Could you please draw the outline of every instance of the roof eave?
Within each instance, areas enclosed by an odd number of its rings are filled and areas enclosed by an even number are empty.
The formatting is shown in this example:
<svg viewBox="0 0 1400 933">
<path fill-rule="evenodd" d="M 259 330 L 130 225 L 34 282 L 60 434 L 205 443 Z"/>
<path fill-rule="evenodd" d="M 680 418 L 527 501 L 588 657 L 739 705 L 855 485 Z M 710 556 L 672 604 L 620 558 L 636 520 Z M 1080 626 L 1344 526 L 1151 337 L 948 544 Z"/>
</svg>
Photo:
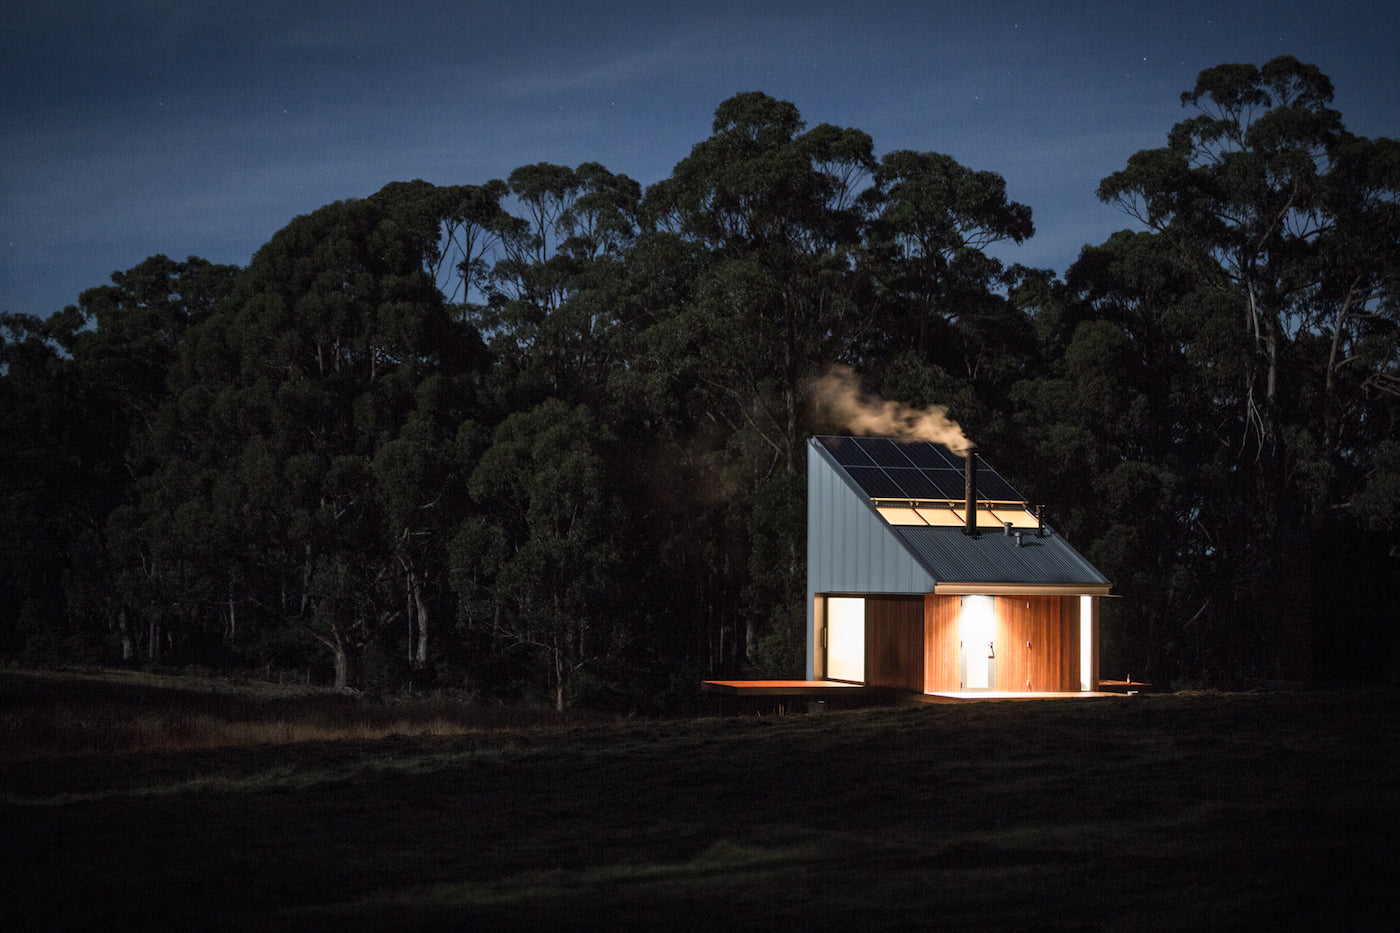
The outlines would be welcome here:
<svg viewBox="0 0 1400 933">
<path fill-rule="evenodd" d="M 941 582 L 935 585 L 934 594 L 941 595 L 1075 595 L 1110 596 L 1111 584 L 1051 583 Z"/>
</svg>

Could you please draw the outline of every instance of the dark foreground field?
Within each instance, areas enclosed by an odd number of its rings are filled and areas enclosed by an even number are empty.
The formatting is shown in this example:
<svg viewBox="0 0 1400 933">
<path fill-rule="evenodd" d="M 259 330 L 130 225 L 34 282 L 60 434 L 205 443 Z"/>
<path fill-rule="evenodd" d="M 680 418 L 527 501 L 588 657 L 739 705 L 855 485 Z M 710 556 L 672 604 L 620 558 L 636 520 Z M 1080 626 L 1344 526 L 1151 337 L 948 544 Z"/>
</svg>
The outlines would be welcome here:
<svg viewBox="0 0 1400 933">
<path fill-rule="evenodd" d="M 954 705 L 796 716 L 472 730 L 457 734 L 74 756 L 0 763 L 0 873 L 7 929 L 648 929 L 773 930 L 985 929 L 1000 930 L 1391 929 L 1400 913 L 1400 698 L 1393 691 L 1183 695 Z"/>
</svg>

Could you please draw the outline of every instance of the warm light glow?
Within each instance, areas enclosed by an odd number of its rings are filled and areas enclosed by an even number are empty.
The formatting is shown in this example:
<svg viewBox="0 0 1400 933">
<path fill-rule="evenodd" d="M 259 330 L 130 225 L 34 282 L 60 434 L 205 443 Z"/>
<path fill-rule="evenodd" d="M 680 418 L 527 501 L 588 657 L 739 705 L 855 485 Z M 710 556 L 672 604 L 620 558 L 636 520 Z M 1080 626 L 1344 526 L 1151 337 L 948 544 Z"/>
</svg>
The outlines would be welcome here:
<svg viewBox="0 0 1400 933">
<path fill-rule="evenodd" d="M 829 679 L 864 682 L 865 627 L 864 599 L 859 597 L 829 597 L 827 601 L 827 675 Z"/>
<path fill-rule="evenodd" d="M 949 527 L 960 526 L 965 524 L 961 514 L 950 508 L 920 508 L 916 510 L 919 517 L 932 526 Z"/>
<path fill-rule="evenodd" d="M 1085 691 L 1093 690 L 1092 677 L 1092 666 L 1093 646 L 1092 642 L 1093 630 L 1092 622 L 1093 596 L 1080 595 L 1080 690 Z"/>
<path fill-rule="evenodd" d="M 903 526 L 910 525 L 921 526 L 926 524 L 917 510 L 909 508 L 889 507 L 878 507 L 877 510 L 887 523 L 894 526 Z"/>
<path fill-rule="evenodd" d="M 960 626 L 960 631 L 965 661 L 966 677 L 964 688 L 970 690 L 990 688 L 988 659 L 990 648 L 995 638 L 994 596 L 986 595 L 970 595 L 963 598 Z"/>
<path fill-rule="evenodd" d="M 1014 529 L 1037 529 L 1039 525 L 1036 516 L 1023 508 L 1007 508 L 1003 507 L 988 512 L 978 508 L 978 522 L 979 528 L 992 526 L 991 530 L 1004 526 L 1005 522 L 1010 522 Z"/>
<path fill-rule="evenodd" d="M 966 524 L 966 511 L 961 502 L 951 503 L 946 507 L 933 507 L 916 502 L 909 504 L 893 504 L 899 500 L 879 499 L 875 501 L 878 513 L 890 526 L 910 526 L 959 527 Z M 1012 505 L 999 505 L 991 509 L 983 505 L 978 508 L 977 524 L 984 533 L 994 533 L 1003 528 L 1006 522 L 1011 522 L 1014 530 L 1032 530 L 1038 528 L 1038 521 L 1032 513 Z"/>
</svg>

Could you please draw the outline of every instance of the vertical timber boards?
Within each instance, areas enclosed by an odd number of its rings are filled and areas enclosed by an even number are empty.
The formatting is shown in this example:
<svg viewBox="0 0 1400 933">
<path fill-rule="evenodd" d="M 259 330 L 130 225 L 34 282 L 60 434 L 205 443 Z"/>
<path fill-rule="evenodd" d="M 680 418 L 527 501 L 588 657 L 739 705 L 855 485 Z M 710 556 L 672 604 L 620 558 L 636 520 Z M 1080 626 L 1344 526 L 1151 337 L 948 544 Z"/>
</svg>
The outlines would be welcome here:
<svg viewBox="0 0 1400 933">
<path fill-rule="evenodd" d="M 924 618 L 924 682 L 921 691 L 928 693 L 955 691 L 960 689 L 960 660 L 958 623 L 962 597 L 957 596 L 928 594 L 923 598 Z"/>
<path fill-rule="evenodd" d="M 1053 688 L 1064 691 L 1077 691 L 1081 689 L 1080 662 L 1081 629 L 1080 624 L 1080 599 L 1075 596 L 1052 597 L 1058 604 L 1058 632 L 1059 658 L 1055 669 L 1049 673 L 1050 677 L 1057 678 L 1061 686 Z"/>
<path fill-rule="evenodd" d="M 997 652 L 995 689 L 1002 691 L 1076 691 L 1080 689 L 1078 672 L 1079 650 L 1078 597 L 1044 596 L 1000 596 L 996 598 Z"/>
<path fill-rule="evenodd" d="M 928 594 L 922 597 L 866 597 L 866 683 L 875 686 L 899 687 L 925 693 L 960 691 L 960 646 L 959 623 L 962 604 L 961 596 Z M 995 690 L 1007 692 L 1076 692 L 1080 690 L 1080 596 L 995 596 L 996 642 Z"/>
<path fill-rule="evenodd" d="M 924 688 L 923 597 L 867 596 L 865 601 L 866 643 L 866 685 L 899 688 L 922 692 Z"/>
</svg>

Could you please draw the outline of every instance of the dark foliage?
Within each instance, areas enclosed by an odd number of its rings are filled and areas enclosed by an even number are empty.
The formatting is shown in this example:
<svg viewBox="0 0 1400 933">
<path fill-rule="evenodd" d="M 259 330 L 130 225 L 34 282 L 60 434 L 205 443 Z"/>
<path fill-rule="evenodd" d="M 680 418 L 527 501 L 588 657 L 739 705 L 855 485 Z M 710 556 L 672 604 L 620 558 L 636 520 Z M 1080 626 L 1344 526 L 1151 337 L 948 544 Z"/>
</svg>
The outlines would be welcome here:
<svg viewBox="0 0 1400 933">
<path fill-rule="evenodd" d="M 807 386 L 835 363 L 855 367 L 872 391 L 916 405 L 940 404 L 1117 585 L 1104 614 L 1104 673 L 1188 685 L 1350 676 L 1337 644 L 1362 638 L 1367 679 L 1392 679 L 1397 666 L 1393 602 L 1378 595 L 1396 576 L 1400 521 L 1400 143 L 1348 134 L 1317 69 L 1284 58 L 1204 71 L 1165 147 L 1138 153 L 1099 190 L 1141 223 L 1085 250 L 1066 274 L 1002 266 L 985 248 L 1032 236 L 1030 209 L 1009 199 L 1003 180 L 937 153 L 891 152 L 880 158 L 861 130 L 804 123 L 793 105 L 754 91 L 722 103 L 710 136 L 649 190 L 598 165 L 529 165 L 478 187 L 395 182 L 369 198 L 329 205 L 279 230 L 245 270 L 155 256 L 46 320 L 3 314 L 0 327 L 0 652 L 27 660 L 303 672 L 344 687 L 462 687 L 481 698 L 645 711 L 687 704 L 699 676 L 802 673 L 804 438 L 820 427 Z"/>
</svg>

